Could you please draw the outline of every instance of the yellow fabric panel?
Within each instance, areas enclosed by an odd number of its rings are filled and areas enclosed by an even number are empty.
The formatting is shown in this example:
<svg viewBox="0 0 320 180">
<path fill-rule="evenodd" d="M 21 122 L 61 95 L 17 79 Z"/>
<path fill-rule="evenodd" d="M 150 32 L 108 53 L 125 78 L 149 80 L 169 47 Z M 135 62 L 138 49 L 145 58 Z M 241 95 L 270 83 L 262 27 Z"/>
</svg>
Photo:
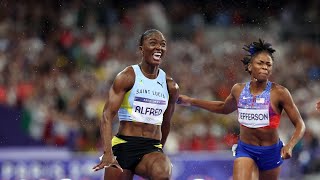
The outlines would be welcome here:
<svg viewBox="0 0 320 180">
<path fill-rule="evenodd" d="M 162 149 L 163 145 L 161 144 L 157 144 L 159 145 L 154 145 L 155 147 L 160 148 Z"/>
<path fill-rule="evenodd" d="M 129 102 L 129 97 L 131 93 L 131 90 L 127 92 L 124 97 L 123 101 L 121 105 L 121 108 L 123 108 L 127 110 L 130 115 L 132 114 L 132 108 Z"/>
<path fill-rule="evenodd" d="M 131 90 L 127 92 L 124 97 L 123 101 L 121 105 L 121 108 L 125 108 L 126 109 L 130 107 L 131 107 L 129 101 L 129 97 L 131 93 Z"/>
<path fill-rule="evenodd" d="M 112 147 L 119 144 L 128 142 L 115 136 L 112 138 Z"/>
</svg>

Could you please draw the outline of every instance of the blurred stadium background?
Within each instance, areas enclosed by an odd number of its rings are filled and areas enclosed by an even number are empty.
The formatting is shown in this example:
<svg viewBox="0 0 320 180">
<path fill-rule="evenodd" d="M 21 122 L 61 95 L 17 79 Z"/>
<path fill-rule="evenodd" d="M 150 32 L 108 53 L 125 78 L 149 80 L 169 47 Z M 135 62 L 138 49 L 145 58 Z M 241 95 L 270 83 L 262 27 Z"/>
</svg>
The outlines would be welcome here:
<svg viewBox="0 0 320 180">
<path fill-rule="evenodd" d="M 139 62 L 138 45 L 138 38 L 146 29 L 157 28 L 166 35 L 168 42 L 168 49 L 165 61 L 162 66 L 180 85 L 181 93 L 205 99 L 223 100 L 234 83 L 247 81 L 248 77 L 240 61 L 244 54 L 242 49 L 243 45 L 260 38 L 272 43 L 276 50 L 274 70 L 272 80 L 287 87 L 290 91 L 307 125 L 306 134 L 294 149 L 294 157 L 283 165 L 281 179 L 318 179 L 320 170 L 320 150 L 319 146 L 320 130 L 320 113 L 315 112 L 315 101 L 320 98 L 320 0 L 280 0 L 276 1 L 262 0 L 227 1 L 193 0 L 163 0 L 159 1 L 143 0 L 136 1 L 130 0 L 111 1 L 95 0 L 14 0 L 0 0 L 0 116 L 1 120 L 0 133 L 0 180 L 19 179 L 102 179 L 103 171 L 94 173 L 90 170 L 102 152 L 99 131 L 99 121 L 108 90 L 116 74 L 125 67 Z M 230 151 L 232 144 L 236 142 L 239 129 L 236 114 L 226 115 L 219 115 L 196 109 L 177 106 L 172 122 L 172 129 L 165 150 L 171 156 L 174 167 L 173 179 L 189 180 L 193 179 L 218 180 L 231 179 L 233 158 Z M 283 141 L 287 142 L 294 128 L 285 114 L 283 114 L 279 133 Z M 113 130 L 117 130 L 117 119 Z"/>
</svg>

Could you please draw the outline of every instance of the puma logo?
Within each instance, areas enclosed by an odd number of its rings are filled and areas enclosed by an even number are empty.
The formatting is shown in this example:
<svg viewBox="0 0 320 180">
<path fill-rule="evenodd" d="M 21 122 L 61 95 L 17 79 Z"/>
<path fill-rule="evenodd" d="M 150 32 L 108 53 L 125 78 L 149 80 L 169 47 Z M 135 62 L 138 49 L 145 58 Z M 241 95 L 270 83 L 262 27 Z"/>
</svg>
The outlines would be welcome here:
<svg viewBox="0 0 320 180">
<path fill-rule="evenodd" d="M 162 89 L 163 87 L 163 81 L 161 84 L 158 80 L 157 83 L 157 84 L 161 85 Z"/>
</svg>

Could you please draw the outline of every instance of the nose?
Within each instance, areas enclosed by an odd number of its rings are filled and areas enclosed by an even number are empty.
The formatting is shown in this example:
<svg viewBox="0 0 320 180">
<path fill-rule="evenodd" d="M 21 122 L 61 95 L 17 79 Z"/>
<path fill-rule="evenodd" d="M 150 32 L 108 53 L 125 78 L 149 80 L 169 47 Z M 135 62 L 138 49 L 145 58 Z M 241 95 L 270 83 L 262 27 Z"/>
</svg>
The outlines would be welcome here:
<svg viewBox="0 0 320 180">
<path fill-rule="evenodd" d="M 158 50 L 162 49 L 161 45 L 160 44 L 156 44 L 156 49 L 160 49 Z"/>
<path fill-rule="evenodd" d="M 267 69 L 267 65 L 265 64 L 263 64 L 262 67 L 263 69 Z"/>
</svg>

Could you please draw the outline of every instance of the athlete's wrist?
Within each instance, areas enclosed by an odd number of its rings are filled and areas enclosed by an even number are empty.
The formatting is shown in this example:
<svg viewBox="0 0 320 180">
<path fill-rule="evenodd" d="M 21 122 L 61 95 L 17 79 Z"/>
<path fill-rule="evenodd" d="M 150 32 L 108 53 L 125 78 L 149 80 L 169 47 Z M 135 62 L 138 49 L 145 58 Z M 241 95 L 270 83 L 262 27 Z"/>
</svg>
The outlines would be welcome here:
<svg viewBox="0 0 320 180">
<path fill-rule="evenodd" d="M 190 98 L 189 102 L 190 106 L 194 106 L 194 102 L 195 98 Z"/>
<path fill-rule="evenodd" d="M 112 155 L 113 154 L 112 151 L 108 150 L 104 150 L 103 152 L 104 156 L 106 153 L 106 155 L 110 155 L 111 154 Z"/>
</svg>

